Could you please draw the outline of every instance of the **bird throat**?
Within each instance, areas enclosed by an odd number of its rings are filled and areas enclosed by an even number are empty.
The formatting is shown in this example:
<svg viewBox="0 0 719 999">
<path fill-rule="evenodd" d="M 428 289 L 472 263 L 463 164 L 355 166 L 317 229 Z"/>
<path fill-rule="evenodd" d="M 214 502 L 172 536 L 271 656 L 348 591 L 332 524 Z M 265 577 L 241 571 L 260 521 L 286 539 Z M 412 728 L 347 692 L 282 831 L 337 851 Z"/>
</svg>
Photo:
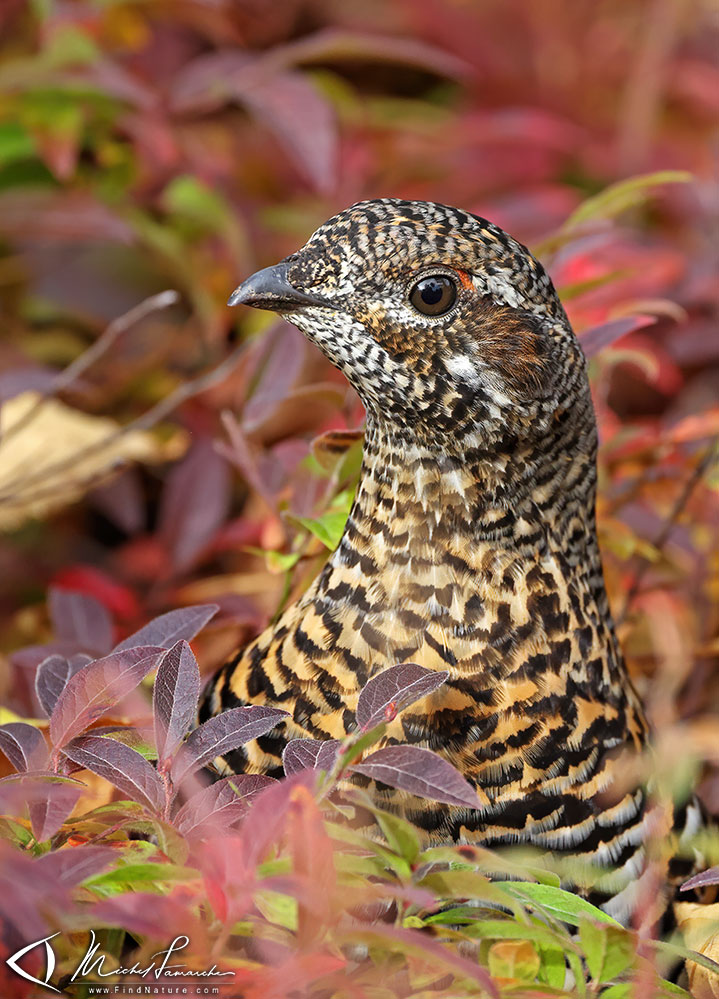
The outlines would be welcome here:
<svg viewBox="0 0 719 999">
<path fill-rule="evenodd" d="M 319 579 L 316 598 L 342 599 L 358 635 L 353 652 L 374 671 L 409 658 L 427 667 L 498 678 L 530 663 L 569 667 L 565 644 L 568 633 L 577 632 L 577 660 L 600 644 L 616 649 L 613 635 L 606 627 L 608 612 L 594 527 L 594 455 L 567 462 L 535 464 L 520 446 L 513 454 L 466 443 L 463 453 L 402 438 L 380 424 L 369 421 L 361 477 L 342 540 Z M 615 655 L 605 656 L 604 679 L 608 683 Z"/>
</svg>

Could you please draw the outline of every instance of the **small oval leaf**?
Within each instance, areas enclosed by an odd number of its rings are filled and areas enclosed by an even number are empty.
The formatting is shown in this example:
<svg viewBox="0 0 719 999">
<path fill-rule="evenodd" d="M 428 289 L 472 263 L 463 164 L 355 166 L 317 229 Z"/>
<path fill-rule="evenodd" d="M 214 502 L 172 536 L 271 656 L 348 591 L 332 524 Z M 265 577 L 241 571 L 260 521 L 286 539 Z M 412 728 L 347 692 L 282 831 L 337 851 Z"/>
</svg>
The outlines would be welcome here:
<svg viewBox="0 0 719 999">
<path fill-rule="evenodd" d="M 175 786 L 179 786 L 184 778 L 190 773 L 201 768 L 213 759 L 235 749 L 242 744 L 265 734 L 288 716 L 288 712 L 278 709 L 260 706 L 249 706 L 230 709 L 209 719 L 192 732 L 188 738 L 180 748 L 173 762 L 171 774 Z"/>
<path fill-rule="evenodd" d="M 187 641 L 182 638 L 160 660 L 153 690 L 154 729 L 158 759 L 165 760 L 171 757 L 191 726 L 196 714 L 200 688 L 200 671 L 194 655 Z"/>
<path fill-rule="evenodd" d="M 6 756 L 18 772 L 43 769 L 48 759 L 49 754 L 46 742 L 41 732 L 35 727 L 24 722 L 12 722 L 0 726 L 0 749 Z"/>
<path fill-rule="evenodd" d="M 117 645 L 112 651 L 116 652 L 140 646 L 158 646 L 169 650 L 179 639 L 191 640 L 207 623 L 216 613 L 219 608 L 216 604 L 206 604 L 177 609 L 159 616 Z"/>
<path fill-rule="evenodd" d="M 50 733 L 54 746 L 60 747 L 80 733 L 137 686 L 146 675 L 155 667 L 163 649 L 159 647 L 145 646 L 112 653 L 108 656 L 88 664 L 71 677 L 59 696 L 50 720 Z"/>
<path fill-rule="evenodd" d="M 411 745 L 397 745 L 380 749 L 364 759 L 362 763 L 353 764 L 349 769 L 372 779 L 427 799 L 470 808 L 479 809 L 484 806 L 477 792 L 454 767 L 431 750 Z"/>
<path fill-rule="evenodd" d="M 391 708 L 395 714 L 411 704 L 438 689 L 447 679 L 450 674 L 446 671 L 436 671 L 425 668 L 415 663 L 403 663 L 384 670 L 371 678 L 362 690 L 358 699 L 356 714 L 357 723 L 362 730 L 366 730 L 387 720 L 387 711 Z"/>
<path fill-rule="evenodd" d="M 154 768 L 134 749 L 109 737 L 94 736 L 90 735 L 75 739 L 62 750 L 72 761 L 104 778 L 133 800 L 138 802 L 154 813 L 161 813 L 164 801 L 164 792 L 161 780 Z"/>
<path fill-rule="evenodd" d="M 336 761 L 341 745 L 339 740 L 294 739 L 287 743 L 282 754 L 283 767 L 286 776 L 308 769 L 322 770 L 328 772 L 332 769 Z"/>
</svg>

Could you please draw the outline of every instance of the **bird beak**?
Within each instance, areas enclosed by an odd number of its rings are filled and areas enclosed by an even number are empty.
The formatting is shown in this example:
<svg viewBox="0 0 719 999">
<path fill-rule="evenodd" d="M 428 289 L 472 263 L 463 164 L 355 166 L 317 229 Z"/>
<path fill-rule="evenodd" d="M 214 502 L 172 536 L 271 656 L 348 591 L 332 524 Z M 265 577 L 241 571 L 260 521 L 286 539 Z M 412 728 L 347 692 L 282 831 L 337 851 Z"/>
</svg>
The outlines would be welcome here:
<svg viewBox="0 0 719 999">
<path fill-rule="evenodd" d="M 322 299 L 305 293 L 293 287 L 288 278 L 288 266 L 284 261 L 273 266 L 262 269 L 251 276 L 235 289 L 228 301 L 229 307 L 241 304 L 257 308 L 281 312 L 288 311 L 295 311 L 304 307 L 327 305 Z"/>
</svg>

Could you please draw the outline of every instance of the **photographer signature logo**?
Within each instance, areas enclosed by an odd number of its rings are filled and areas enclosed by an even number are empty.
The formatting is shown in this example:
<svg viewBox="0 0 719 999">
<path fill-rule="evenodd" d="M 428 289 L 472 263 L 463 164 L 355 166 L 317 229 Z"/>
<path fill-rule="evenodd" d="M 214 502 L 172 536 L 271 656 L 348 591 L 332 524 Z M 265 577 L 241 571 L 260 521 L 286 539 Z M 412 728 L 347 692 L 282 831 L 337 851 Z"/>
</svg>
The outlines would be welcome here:
<svg viewBox="0 0 719 999">
<path fill-rule="evenodd" d="M 205 970 L 192 969 L 181 963 L 170 964 L 170 959 L 189 945 L 189 936 L 178 935 L 166 949 L 153 954 L 151 964 L 143 966 L 137 962 L 129 967 L 124 966 L 106 967 L 107 954 L 96 954 L 100 947 L 94 931 L 90 930 L 90 945 L 65 985 L 93 985 L 109 978 L 121 978 L 134 975 L 141 979 L 156 982 L 163 980 L 183 981 L 188 979 L 201 980 L 234 977 L 235 971 L 219 971 L 215 965 Z M 59 935 L 60 931 L 26 945 L 6 960 L 6 965 L 16 974 L 31 983 L 61 994 L 60 990 L 50 983 L 56 964 L 56 957 L 50 941 Z M 45 950 L 46 965 L 44 979 L 34 977 L 19 965 L 19 961 L 32 951 L 44 946 Z M 98 977 L 93 981 L 88 981 L 87 977 L 94 974 Z M 214 995 L 218 989 L 212 989 Z"/>
<path fill-rule="evenodd" d="M 49 941 L 59 935 L 59 931 L 54 934 L 25 946 L 5 961 L 7 966 L 18 975 L 30 982 L 59 993 L 60 990 L 49 984 L 51 978 L 54 971 L 56 960 L 54 952 Z M 46 953 L 46 971 L 44 980 L 37 979 L 21 968 L 17 962 L 37 947 L 44 945 Z"/>
</svg>

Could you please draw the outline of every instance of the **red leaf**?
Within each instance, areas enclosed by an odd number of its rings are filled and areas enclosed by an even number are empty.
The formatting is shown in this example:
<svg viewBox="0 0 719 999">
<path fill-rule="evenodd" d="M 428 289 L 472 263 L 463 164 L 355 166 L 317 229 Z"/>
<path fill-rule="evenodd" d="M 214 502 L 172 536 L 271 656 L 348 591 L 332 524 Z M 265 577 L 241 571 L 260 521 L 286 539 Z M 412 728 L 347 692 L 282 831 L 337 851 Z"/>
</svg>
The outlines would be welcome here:
<svg viewBox="0 0 719 999">
<path fill-rule="evenodd" d="M 67 785 L 54 784 L 44 790 L 36 789 L 28 795 L 28 802 L 30 821 L 34 836 L 40 842 L 50 839 L 59 829 L 72 812 L 81 794 L 81 790 Z"/>
<path fill-rule="evenodd" d="M 195 443 L 181 462 L 174 466 L 168 477 L 163 494 L 159 518 L 159 535 L 171 552 L 173 566 L 179 570 L 187 569 L 225 521 L 229 508 L 231 481 L 227 462 L 218 454 L 210 437 L 203 437 Z"/>
<path fill-rule="evenodd" d="M 307 769 L 322 770 L 329 772 L 335 764 L 341 743 L 337 740 L 294 739 L 287 743 L 283 751 L 282 760 L 285 774 L 289 776 Z"/>
<path fill-rule="evenodd" d="M 319 191 L 328 191 L 334 185 L 336 174 L 337 148 L 337 131 L 335 117 L 331 106 L 302 74 L 292 72 L 258 78 L 238 95 L 259 121 L 268 126 L 292 157 L 299 169 Z"/>
<path fill-rule="evenodd" d="M 91 661 L 91 657 L 79 654 L 69 659 L 57 654 L 49 656 L 38 665 L 35 676 L 35 691 L 41 706 L 49 718 L 52 714 L 58 699 L 71 677 Z"/>
<path fill-rule="evenodd" d="M 580 336 L 580 342 L 586 356 L 590 358 L 612 344 L 618 339 L 633 331 L 656 323 L 655 317 L 637 315 L 633 316 L 616 318 L 598 326 L 593 327 L 583 332 Z"/>
<path fill-rule="evenodd" d="M 72 885 L 78 884 L 90 877 L 94 876 L 113 864 L 117 859 L 116 851 L 110 847 L 104 846 L 85 845 L 79 850 L 55 850 L 41 856 L 38 860 L 38 867 L 44 872 L 45 876 Z"/>
<path fill-rule="evenodd" d="M 327 101 L 303 74 L 279 69 L 276 58 L 253 58 L 244 53 L 225 51 L 200 57 L 190 64 L 175 82 L 172 97 L 173 109 L 181 111 L 215 108 L 233 99 L 245 105 L 257 119 L 271 129 L 304 175 L 318 190 L 327 190 L 333 185 L 336 173 L 337 147 L 337 132 L 334 112 Z"/>
<path fill-rule="evenodd" d="M 695 875 L 680 885 L 680 891 L 687 891 L 691 889 L 715 885 L 719 885 L 719 865 Z"/>
<path fill-rule="evenodd" d="M 54 585 L 89 594 L 106 606 L 111 613 L 122 619 L 135 619 L 140 613 L 140 606 L 134 593 L 129 588 L 118 583 L 105 573 L 93 567 L 80 565 L 74 565 L 59 571 L 53 578 Z"/>
</svg>

